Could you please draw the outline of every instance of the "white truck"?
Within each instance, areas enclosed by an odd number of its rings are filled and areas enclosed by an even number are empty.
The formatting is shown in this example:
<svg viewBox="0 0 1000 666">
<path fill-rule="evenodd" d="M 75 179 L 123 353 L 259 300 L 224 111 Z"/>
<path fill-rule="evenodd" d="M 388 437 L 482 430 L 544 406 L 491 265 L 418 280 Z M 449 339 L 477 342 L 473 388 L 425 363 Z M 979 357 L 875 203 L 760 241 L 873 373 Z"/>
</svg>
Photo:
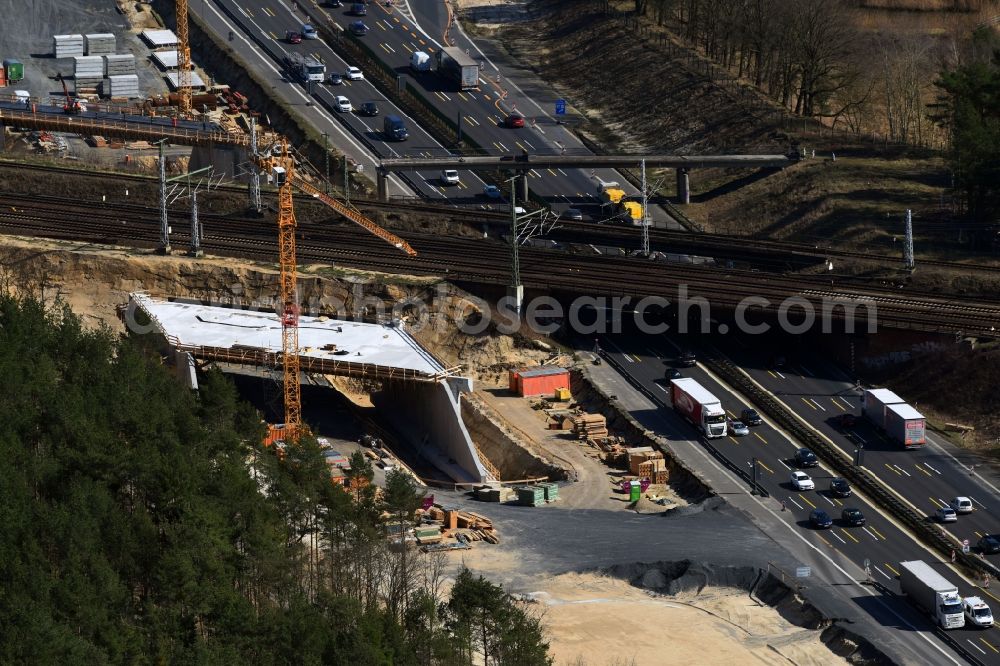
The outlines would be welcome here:
<svg viewBox="0 0 1000 666">
<path fill-rule="evenodd" d="M 863 402 L 862 412 L 867 419 L 894 441 L 903 445 L 907 450 L 924 446 L 926 421 L 924 416 L 889 389 L 869 389 L 864 391 L 862 398 Z"/>
<path fill-rule="evenodd" d="M 437 52 L 437 70 L 439 75 L 449 78 L 457 85 L 460 91 L 475 89 L 479 87 L 479 63 L 459 47 L 444 47 Z"/>
<path fill-rule="evenodd" d="M 957 587 L 949 582 L 928 564 L 922 561 L 900 561 L 900 571 L 899 578 L 901 591 L 916 605 L 925 611 L 942 629 L 953 629 L 965 627 L 963 604 Z"/>
<path fill-rule="evenodd" d="M 727 433 L 726 413 L 718 399 L 706 389 L 693 379 L 689 378 L 671 379 L 670 397 L 675 410 L 703 432 L 707 438 L 717 438 L 724 437 Z"/>
<path fill-rule="evenodd" d="M 311 56 L 304 56 L 299 53 L 291 53 L 285 57 L 285 64 L 289 71 L 299 80 L 303 82 L 323 83 L 325 77 L 326 67 L 324 63 Z"/>
</svg>

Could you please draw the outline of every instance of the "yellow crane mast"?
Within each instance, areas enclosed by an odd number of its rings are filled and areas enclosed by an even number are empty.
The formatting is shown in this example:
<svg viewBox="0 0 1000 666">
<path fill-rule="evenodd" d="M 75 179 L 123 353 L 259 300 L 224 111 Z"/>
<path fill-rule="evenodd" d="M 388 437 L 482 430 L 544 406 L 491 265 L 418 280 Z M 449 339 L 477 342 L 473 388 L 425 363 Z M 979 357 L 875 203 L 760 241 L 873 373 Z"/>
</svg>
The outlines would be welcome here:
<svg viewBox="0 0 1000 666">
<path fill-rule="evenodd" d="M 176 0 L 175 9 L 178 44 L 178 83 L 179 113 L 184 117 L 190 116 L 192 109 L 192 67 L 188 26 L 188 0 Z"/>
</svg>

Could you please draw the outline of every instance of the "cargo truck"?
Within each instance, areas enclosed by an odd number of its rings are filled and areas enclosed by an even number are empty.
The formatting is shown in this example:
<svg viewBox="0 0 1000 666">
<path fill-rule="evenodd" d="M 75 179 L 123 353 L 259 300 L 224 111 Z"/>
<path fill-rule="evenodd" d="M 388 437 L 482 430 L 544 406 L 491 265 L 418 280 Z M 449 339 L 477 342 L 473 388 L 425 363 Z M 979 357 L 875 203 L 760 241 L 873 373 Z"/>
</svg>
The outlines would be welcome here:
<svg viewBox="0 0 1000 666">
<path fill-rule="evenodd" d="M 285 63 L 290 72 L 299 80 L 305 82 L 323 83 L 326 70 L 325 64 L 311 56 L 304 56 L 299 53 L 291 53 L 285 57 Z"/>
<path fill-rule="evenodd" d="M 458 85 L 460 90 L 466 90 L 478 88 L 479 84 L 479 64 L 460 48 L 454 47 L 441 48 L 437 53 L 437 68 L 439 75 L 450 79 Z"/>
<path fill-rule="evenodd" d="M 929 565 L 922 561 L 901 561 L 899 578 L 901 591 L 916 605 L 927 613 L 943 629 L 963 628 L 965 624 L 962 600 L 957 587 L 949 582 Z"/>
<path fill-rule="evenodd" d="M 671 379 L 670 397 L 675 410 L 699 429 L 709 438 L 715 438 L 724 437 L 727 433 L 726 414 L 717 398 L 693 379 L 689 378 Z"/>
<path fill-rule="evenodd" d="M 889 389 L 870 389 L 864 391 L 862 411 L 863 415 L 890 438 L 903 445 L 905 449 L 920 448 L 925 442 L 925 417 Z"/>
</svg>

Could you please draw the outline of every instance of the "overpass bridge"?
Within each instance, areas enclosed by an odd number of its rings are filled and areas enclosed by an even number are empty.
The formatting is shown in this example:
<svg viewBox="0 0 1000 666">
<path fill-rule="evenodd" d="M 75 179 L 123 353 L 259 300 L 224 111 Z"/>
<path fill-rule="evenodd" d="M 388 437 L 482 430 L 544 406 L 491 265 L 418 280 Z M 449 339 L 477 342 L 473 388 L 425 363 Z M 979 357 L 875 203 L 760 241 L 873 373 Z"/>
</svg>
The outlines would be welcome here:
<svg viewBox="0 0 1000 666">
<path fill-rule="evenodd" d="M 694 156 L 629 154 L 621 155 L 539 155 L 523 152 L 518 155 L 488 156 L 458 156 L 438 158 L 386 158 L 381 160 L 377 173 L 378 194 L 381 201 L 386 201 L 388 175 L 393 172 L 422 170 L 461 169 L 476 171 L 493 171 L 502 170 L 520 174 L 522 192 L 518 193 L 521 200 L 527 199 L 527 172 L 533 169 L 580 168 L 639 168 L 644 162 L 646 166 L 676 169 L 677 176 L 677 190 L 680 203 L 690 203 L 690 191 L 689 172 L 694 169 L 717 168 L 784 168 L 798 163 L 798 156 L 794 154 L 788 155 L 764 154 L 760 155 L 714 155 Z"/>
<path fill-rule="evenodd" d="M 300 382 L 309 382 L 309 376 L 338 376 L 380 381 L 381 389 L 372 394 L 372 401 L 381 418 L 393 425 L 396 432 L 419 457 L 456 483 L 473 484 L 496 480 L 491 463 L 480 455 L 461 418 L 461 396 L 472 391 L 472 380 L 457 374 L 459 368 L 446 368 L 398 323 L 380 324 L 325 317 L 301 316 L 299 327 Z M 123 315 L 127 327 L 135 333 L 156 333 L 175 360 L 179 374 L 193 388 L 197 388 L 196 363 L 215 364 L 224 369 L 279 369 L 283 367 L 280 320 L 276 312 L 207 305 L 191 301 L 154 298 L 143 292 L 132 293 Z"/>
</svg>

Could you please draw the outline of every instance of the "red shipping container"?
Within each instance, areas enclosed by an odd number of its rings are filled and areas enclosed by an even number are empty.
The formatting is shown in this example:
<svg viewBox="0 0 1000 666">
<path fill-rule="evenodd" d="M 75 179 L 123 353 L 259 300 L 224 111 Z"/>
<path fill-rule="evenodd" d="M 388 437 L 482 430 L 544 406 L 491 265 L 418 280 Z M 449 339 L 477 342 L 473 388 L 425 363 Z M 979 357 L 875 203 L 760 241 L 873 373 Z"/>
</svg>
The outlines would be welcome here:
<svg viewBox="0 0 1000 666">
<path fill-rule="evenodd" d="M 7 85 L 6 80 L 6 76 L 5 72 L 6 71 L 1 68 L 0 69 L 0 87 L 4 87 Z"/>
<path fill-rule="evenodd" d="M 511 371 L 509 385 L 511 391 L 521 396 L 533 396 L 542 395 L 553 396 L 556 388 L 569 388 L 569 371 L 563 368 L 548 366 L 538 366 Z"/>
</svg>

